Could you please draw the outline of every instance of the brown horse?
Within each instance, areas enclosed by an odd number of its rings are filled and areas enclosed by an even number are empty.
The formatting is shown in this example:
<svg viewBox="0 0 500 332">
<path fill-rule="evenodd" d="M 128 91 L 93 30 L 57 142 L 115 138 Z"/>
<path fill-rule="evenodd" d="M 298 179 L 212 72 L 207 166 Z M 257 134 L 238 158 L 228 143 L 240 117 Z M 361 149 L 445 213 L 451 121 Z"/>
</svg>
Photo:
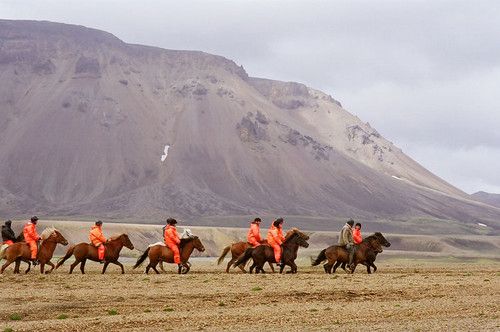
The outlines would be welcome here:
<svg viewBox="0 0 500 332">
<path fill-rule="evenodd" d="M 382 246 L 386 247 L 390 247 L 390 244 L 380 232 L 376 232 L 376 233 L 365 238 L 357 247 L 353 261 L 353 267 L 350 272 L 353 273 L 357 264 L 362 264 L 367 266 L 367 273 L 371 274 L 370 267 L 373 267 L 375 272 L 377 268 L 374 264 L 377 254 L 382 252 L 383 250 Z M 345 266 L 349 261 L 349 254 L 344 245 L 342 246 L 333 245 L 321 251 L 317 258 L 313 260 L 312 265 L 315 266 L 326 260 L 329 260 L 323 266 L 326 273 L 332 273 L 332 266 L 333 268 L 333 274 L 342 263 L 342 267 L 345 271 Z"/>
<path fill-rule="evenodd" d="M 217 259 L 217 264 L 220 265 L 230 250 L 232 257 L 228 263 L 226 269 L 226 273 L 229 273 L 229 270 L 233 263 L 237 260 L 240 255 L 244 253 L 246 249 L 250 248 L 252 246 L 248 242 L 240 241 L 242 242 L 237 242 L 230 245 L 224 248 L 221 256 Z M 245 274 L 247 272 L 244 267 L 244 265 L 237 265 Z M 273 273 L 275 272 L 274 267 L 270 262 L 269 265 Z M 267 239 L 260 242 L 263 245 L 267 245 Z"/>
<path fill-rule="evenodd" d="M 282 255 L 284 264 L 280 268 L 280 273 L 282 273 L 285 265 L 291 266 L 291 270 L 286 273 L 297 273 L 297 266 L 294 261 L 297 257 L 298 248 L 303 247 L 307 248 L 309 245 L 307 241 L 309 236 L 301 232 L 298 229 L 294 228 L 286 233 L 285 240 L 282 245 Z M 247 248 L 234 264 L 235 267 L 241 264 L 245 265 L 251 257 L 253 259 L 253 263 L 250 268 L 250 273 L 252 273 L 254 268 L 256 269 L 256 273 L 266 273 L 263 269 L 265 262 L 272 263 L 276 263 L 273 248 L 268 245 L 263 245 L 253 248 Z"/>
<path fill-rule="evenodd" d="M 155 268 L 160 262 L 174 263 L 173 252 L 166 246 L 160 243 L 154 244 L 148 247 L 144 253 L 140 256 L 133 268 L 134 270 L 141 265 L 145 260 L 149 256 L 149 263 L 145 271 L 147 275 L 151 267 L 159 275 L 159 271 Z M 182 238 L 180 244 L 181 265 L 178 269 L 178 273 L 186 274 L 190 269 L 190 265 L 188 261 L 194 249 L 196 249 L 201 252 L 206 251 L 198 236 L 192 236 L 188 238 Z"/>
<path fill-rule="evenodd" d="M 51 261 L 57 244 L 67 245 L 68 242 L 57 229 L 51 227 L 45 229 L 41 234 L 42 241 L 38 250 L 37 259 L 40 264 L 40 270 L 43 275 L 44 271 L 46 274 L 51 273 L 55 266 Z M 5 256 L 6 262 L 2 267 L 0 273 L 3 273 L 6 268 L 13 262 L 15 263 L 14 273 L 20 273 L 20 265 L 21 261 L 28 263 L 28 268 L 24 273 L 29 273 L 31 266 L 31 254 L 30 249 L 26 242 L 17 242 L 4 249 L 4 253 L 0 255 L 1 257 Z M 52 268 L 45 272 L 44 270 L 46 264 Z"/>
<path fill-rule="evenodd" d="M 80 243 L 70 247 L 64 257 L 59 260 L 56 266 L 56 269 L 60 267 L 65 261 L 73 255 L 75 256 L 75 262 L 71 264 L 69 272 L 71 274 L 76 266 L 80 264 L 81 273 L 84 274 L 84 270 L 87 259 L 94 261 L 99 261 L 97 248 L 91 244 L 85 243 Z M 117 264 L 121 269 L 121 274 L 125 273 L 123 265 L 118 260 L 121 249 L 125 246 L 125 247 L 133 251 L 134 247 L 127 234 L 123 234 L 110 238 L 105 244 L 105 250 L 104 265 L 101 273 L 104 274 L 109 263 Z"/>
</svg>

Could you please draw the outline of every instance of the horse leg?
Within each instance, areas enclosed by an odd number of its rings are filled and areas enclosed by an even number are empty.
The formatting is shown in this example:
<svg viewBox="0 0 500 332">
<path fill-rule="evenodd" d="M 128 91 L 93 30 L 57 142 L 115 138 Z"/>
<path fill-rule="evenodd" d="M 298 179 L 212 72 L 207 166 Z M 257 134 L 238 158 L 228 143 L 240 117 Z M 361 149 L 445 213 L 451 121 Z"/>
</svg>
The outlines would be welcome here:
<svg viewBox="0 0 500 332">
<path fill-rule="evenodd" d="M 29 273 L 31 269 L 31 261 L 27 260 L 26 263 L 28 264 L 28 268 L 25 270 L 25 274 Z M 19 261 L 18 272 L 19 274 L 19 268 L 21 261 L 21 259 L 17 260 Z"/>
<path fill-rule="evenodd" d="M 12 261 L 8 261 L 7 259 L 6 264 L 5 262 L 1 269 L 0 274 L 3 274 L 4 270 L 12 263 Z"/>
<path fill-rule="evenodd" d="M 344 262 L 344 264 L 343 262 L 341 267 L 347 274 L 348 272 L 346 268 L 346 264 L 348 264 Z"/>
<path fill-rule="evenodd" d="M 122 264 L 118 261 L 114 261 L 116 262 L 112 262 L 113 264 L 118 265 L 121 269 L 121 274 L 125 274 L 125 272 L 123 264 Z M 158 273 L 157 270 L 156 272 Z"/>
<path fill-rule="evenodd" d="M 108 265 L 109 265 L 109 261 L 105 261 L 102 272 L 102 274 L 104 274 L 106 270 Z"/>
<path fill-rule="evenodd" d="M 146 267 L 145 273 L 148 274 L 151 267 L 151 261 Z"/>
<path fill-rule="evenodd" d="M 351 270 L 350 268 L 350 273 L 353 274 L 356 268 L 357 264 L 355 263 L 353 263 Z"/>
<path fill-rule="evenodd" d="M 272 271 L 272 273 L 275 273 L 275 271 L 274 267 L 272 263 L 268 262 L 268 264 L 270 267 Z"/>
<path fill-rule="evenodd" d="M 333 266 L 333 270 L 332 273 L 335 273 L 337 268 L 341 265 L 343 264 L 344 267 L 345 265 L 346 264 L 339 261 L 338 260 L 335 264 L 330 267 L 331 270 Z M 345 268 L 344 269 L 345 271 Z"/>
<path fill-rule="evenodd" d="M 75 263 L 74 261 L 70 266 L 69 274 L 73 274 L 72 273 L 74 269 L 80 262 L 78 259 L 75 259 Z"/>
<path fill-rule="evenodd" d="M 85 274 L 84 267 L 85 269 L 86 259 L 85 259 L 81 261 L 80 268 L 82 274 Z"/>
<path fill-rule="evenodd" d="M 151 268 L 155 271 L 156 274 L 160 274 L 156 267 L 156 264 L 152 265 L 154 264 L 151 264 Z"/>
<path fill-rule="evenodd" d="M 160 268 L 163 273 L 166 273 L 166 270 L 164 268 L 163 263 L 161 260 L 159 263 Z"/>
<path fill-rule="evenodd" d="M 326 263 L 323 265 L 325 273 L 331 273 L 331 269 L 332 265 L 328 263 Z"/>
<path fill-rule="evenodd" d="M 18 259 L 16 259 L 15 262 L 14 270 L 14 274 L 19 274 L 20 272 L 20 265 L 21 261 Z"/>
<path fill-rule="evenodd" d="M 250 267 L 249 270 L 249 271 L 251 275 L 256 267 L 255 261 Z"/>
<path fill-rule="evenodd" d="M 41 261 L 40 266 L 40 273 L 43 274 L 44 274 L 45 268 L 45 263 L 42 263 Z"/>
<path fill-rule="evenodd" d="M 51 267 L 51 269 L 45 272 L 45 274 L 49 274 L 50 273 L 54 270 L 55 266 L 51 261 L 49 261 L 45 263 Z"/>
<path fill-rule="evenodd" d="M 237 259 L 232 258 L 228 263 L 226 269 L 226 273 L 229 273 L 230 268 L 232 265 L 236 260 Z"/>
<path fill-rule="evenodd" d="M 377 270 L 377 268 L 373 262 L 372 261 L 371 265 L 373 268 L 373 272 L 376 272 Z"/>
<path fill-rule="evenodd" d="M 369 263 L 366 265 L 367 269 L 367 273 L 370 274 L 371 274 L 370 264 Z"/>
<path fill-rule="evenodd" d="M 281 264 L 280 266 L 280 270 L 279 273 L 281 274 L 283 271 L 285 267 L 285 264 Z"/>
<path fill-rule="evenodd" d="M 290 273 L 294 274 L 297 273 L 297 266 L 293 261 L 291 262 L 290 263 L 291 270 L 286 273 Z"/>
</svg>

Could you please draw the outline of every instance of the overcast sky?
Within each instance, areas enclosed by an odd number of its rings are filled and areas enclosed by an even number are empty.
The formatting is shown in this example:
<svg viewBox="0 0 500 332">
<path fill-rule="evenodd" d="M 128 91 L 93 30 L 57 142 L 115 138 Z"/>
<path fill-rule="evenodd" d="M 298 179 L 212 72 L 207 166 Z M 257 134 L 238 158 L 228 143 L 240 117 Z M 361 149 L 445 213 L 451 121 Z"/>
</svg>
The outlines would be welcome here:
<svg viewBox="0 0 500 332">
<path fill-rule="evenodd" d="M 468 193 L 481 190 L 500 193 L 500 1 L 272 1 L 268 0 L 256 1 L 148 1 L 62 0 L 58 1 L 26 0 L 0 0 L 0 18 L 46 20 L 83 25 L 108 31 L 127 42 L 177 49 L 200 50 L 225 56 L 243 65 L 251 76 L 301 82 L 328 93 L 341 102 L 346 109 L 368 122 L 382 134 L 427 168 Z"/>
</svg>

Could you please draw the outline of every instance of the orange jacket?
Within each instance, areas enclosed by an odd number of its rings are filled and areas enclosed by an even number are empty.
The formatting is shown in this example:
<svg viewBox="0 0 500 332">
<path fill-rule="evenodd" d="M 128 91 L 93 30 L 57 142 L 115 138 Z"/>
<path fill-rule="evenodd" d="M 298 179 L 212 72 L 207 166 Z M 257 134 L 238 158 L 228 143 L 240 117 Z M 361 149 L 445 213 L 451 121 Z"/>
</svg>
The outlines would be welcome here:
<svg viewBox="0 0 500 332">
<path fill-rule="evenodd" d="M 106 238 L 104 236 L 102 232 L 102 227 L 100 226 L 95 225 L 93 226 L 92 227 L 89 235 L 89 239 L 91 243 L 95 246 L 99 246 L 101 244 L 106 242 Z"/>
<path fill-rule="evenodd" d="M 176 227 L 172 225 L 167 225 L 166 229 L 165 227 L 164 238 L 165 244 L 169 245 L 167 246 L 175 245 L 179 245 L 180 243 L 180 238 L 176 230 Z"/>
<path fill-rule="evenodd" d="M 247 241 L 251 243 L 255 242 L 261 242 L 260 229 L 260 225 L 256 223 L 251 223 L 250 228 L 247 235 Z"/>
<path fill-rule="evenodd" d="M 281 245 L 285 238 L 281 227 L 275 227 L 273 224 L 269 229 L 267 235 L 267 240 L 268 242 L 271 246 L 275 244 Z"/>
<path fill-rule="evenodd" d="M 362 238 L 360 229 L 353 228 L 355 229 L 352 230 L 352 235 L 354 244 L 360 244 L 362 242 Z"/>
<path fill-rule="evenodd" d="M 38 234 L 36 229 L 36 225 L 31 222 L 29 222 L 24 226 L 23 231 L 23 235 L 26 242 L 31 242 L 40 240 L 40 236 Z"/>
</svg>

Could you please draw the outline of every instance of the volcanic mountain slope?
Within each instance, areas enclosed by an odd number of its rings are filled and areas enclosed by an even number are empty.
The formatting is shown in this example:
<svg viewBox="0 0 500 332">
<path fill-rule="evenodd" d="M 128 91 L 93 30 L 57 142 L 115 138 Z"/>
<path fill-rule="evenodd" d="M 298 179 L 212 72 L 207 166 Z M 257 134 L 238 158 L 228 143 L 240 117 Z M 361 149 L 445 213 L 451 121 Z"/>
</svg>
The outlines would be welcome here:
<svg viewBox="0 0 500 332">
<path fill-rule="evenodd" d="M 468 195 L 437 177 L 412 160 L 368 125 L 346 111 L 330 96 L 299 83 L 283 82 L 249 77 L 243 68 L 222 57 L 194 51 L 177 51 L 127 44 L 108 33 L 84 27 L 46 22 L 1 20 L 0 25 L 0 175 L 1 213 L 11 215 L 28 214 L 36 211 L 40 214 L 147 218 L 170 214 L 185 216 L 245 215 L 259 213 L 313 216 L 355 216 L 370 218 L 432 217 L 474 223 L 481 221 L 496 229 L 499 225 L 500 209 L 472 202 Z"/>
</svg>

